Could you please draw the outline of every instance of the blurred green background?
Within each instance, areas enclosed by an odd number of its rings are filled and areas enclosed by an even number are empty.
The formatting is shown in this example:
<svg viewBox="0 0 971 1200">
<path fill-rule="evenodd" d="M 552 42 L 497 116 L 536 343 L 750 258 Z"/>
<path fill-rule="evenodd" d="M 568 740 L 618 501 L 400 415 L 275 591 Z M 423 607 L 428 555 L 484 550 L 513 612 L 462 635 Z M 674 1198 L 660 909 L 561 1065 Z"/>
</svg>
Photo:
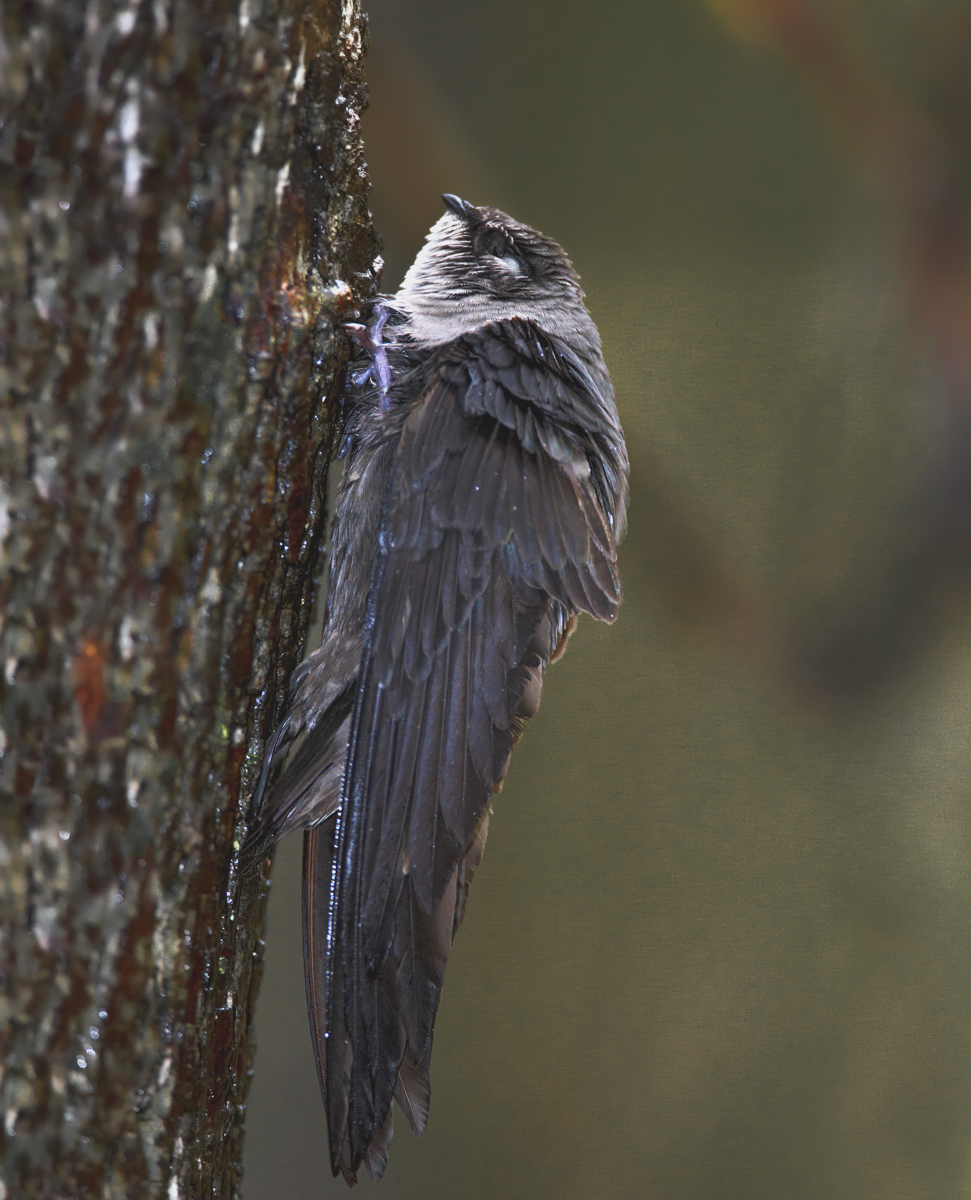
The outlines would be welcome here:
<svg viewBox="0 0 971 1200">
<path fill-rule="evenodd" d="M 394 290 L 448 192 L 499 207 L 561 241 L 577 266 L 602 335 L 632 456 L 631 526 L 621 554 L 626 600 L 613 628 L 584 619 L 566 657 L 549 671 L 542 708 L 516 751 L 450 964 L 436 1031 L 429 1129 L 419 1141 L 399 1116 L 385 1180 L 358 1186 L 386 1200 L 584 1200 L 588 1198 L 906 1200 L 971 1196 L 971 896 L 968 793 L 971 639 L 965 604 L 953 602 L 929 647 L 868 693 L 840 703 L 813 700 L 798 648 L 850 601 L 881 627 L 881 579 L 892 577 L 908 502 L 926 467 L 940 411 L 935 364 L 911 336 L 894 232 L 874 191 L 845 158 L 809 90 L 782 58 L 738 41 L 700 2 L 383 0 L 370 6 L 372 108 L 364 123 L 376 222 L 385 239 L 385 289 Z M 274 871 L 246 1146 L 245 1200 L 297 1200 L 346 1194 L 331 1173 L 305 1009 L 300 937 L 300 838 L 281 846 Z M 840 7 L 863 49 L 902 93 L 924 100 L 956 3 L 886 0 Z M 712 574 L 691 567 L 694 545 L 711 548 Z"/>
</svg>

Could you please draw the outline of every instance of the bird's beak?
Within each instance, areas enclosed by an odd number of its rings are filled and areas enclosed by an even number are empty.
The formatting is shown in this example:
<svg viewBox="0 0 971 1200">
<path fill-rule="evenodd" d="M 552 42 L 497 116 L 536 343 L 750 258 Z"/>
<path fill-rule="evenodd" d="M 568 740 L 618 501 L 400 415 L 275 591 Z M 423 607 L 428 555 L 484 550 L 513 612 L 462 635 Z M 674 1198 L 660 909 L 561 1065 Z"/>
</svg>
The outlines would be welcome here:
<svg viewBox="0 0 971 1200">
<path fill-rule="evenodd" d="M 461 219 L 466 220 L 472 216 L 475 210 L 472 205 L 453 194 L 445 193 L 442 198 L 447 208 Z"/>
</svg>

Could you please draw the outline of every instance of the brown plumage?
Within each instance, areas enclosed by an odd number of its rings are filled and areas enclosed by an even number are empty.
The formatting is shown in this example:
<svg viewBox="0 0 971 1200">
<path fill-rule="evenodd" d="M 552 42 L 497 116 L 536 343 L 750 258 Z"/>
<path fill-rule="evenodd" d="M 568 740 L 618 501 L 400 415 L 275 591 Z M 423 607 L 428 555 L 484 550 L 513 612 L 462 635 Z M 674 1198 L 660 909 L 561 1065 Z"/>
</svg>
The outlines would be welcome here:
<svg viewBox="0 0 971 1200">
<path fill-rule="evenodd" d="M 268 743 L 256 824 L 242 855 L 249 864 L 292 828 L 305 827 L 304 935 L 310 1021 L 327 1116 L 333 1169 L 353 1183 L 362 1161 L 377 1179 L 386 1165 L 394 1097 L 418 1134 L 427 1121 L 432 1034 L 447 958 L 485 842 L 490 800 L 504 779 L 513 745 L 538 707 L 545 665 L 560 653 L 580 611 L 613 622 L 622 597 L 615 552 L 625 521 L 627 458 L 598 336 L 569 262 L 556 244 L 500 213 L 446 197 L 448 208 L 389 306 L 389 343 L 369 343 L 377 385 L 356 395 L 346 431 L 347 456 L 335 521 L 327 624 L 322 645 L 293 675 L 289 713 Z M 287 766 L 271 786 L 272 771 L 288 752 Z"/>
</svg>

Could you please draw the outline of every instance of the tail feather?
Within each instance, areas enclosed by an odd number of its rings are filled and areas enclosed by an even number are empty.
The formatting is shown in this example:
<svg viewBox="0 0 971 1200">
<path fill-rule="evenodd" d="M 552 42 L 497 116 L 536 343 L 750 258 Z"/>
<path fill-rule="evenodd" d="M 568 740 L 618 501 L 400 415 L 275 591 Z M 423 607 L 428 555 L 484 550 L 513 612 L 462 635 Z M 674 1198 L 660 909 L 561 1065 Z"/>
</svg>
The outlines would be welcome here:
<svg viewBox="0 0 971 1200">
<path fill-rule="evenodd" d="M 363 1162 L 372 1180 L 379 1181 L 382 1177 L 387 1164 L 389 1148 L 393 1133 L 393 1121 L 390 1105 L 385 1119 L 381 1126 L 375 1130 L 370 1143 L 364 1155 Z"/>
<path fill-rule="evenodd" d="M 416 1064 L 406 1055 L 400 1066 L 393 1096 L 404 1113 L 415 1135 L 420 1136 L 423 1132 L 427 1121 L 430 1098 L 430 1083 L 427 1073 L 423 1074 Z"/>
<path fill-rule="evenodd" d="M 328 929 L 332 867 L 335 847 L 335 821 L 331 819 L 306 831 L 304 838 L 304 885 L 303 908 L 304 954 L 307 996 L 312 1040 L 323 1104 L 327 1118 L 333 1174 L 343 1173 L 350 1186 L 356 1182 L 356 1172 L 352 1164 L 350 1148 L 346 1135 L 349 1079 L 352 1053 L 339 1006 L 330 1028 L 328 1024 L 328 996 L 335 981 L 328 976 L 330 934 Z"/>
</svg>

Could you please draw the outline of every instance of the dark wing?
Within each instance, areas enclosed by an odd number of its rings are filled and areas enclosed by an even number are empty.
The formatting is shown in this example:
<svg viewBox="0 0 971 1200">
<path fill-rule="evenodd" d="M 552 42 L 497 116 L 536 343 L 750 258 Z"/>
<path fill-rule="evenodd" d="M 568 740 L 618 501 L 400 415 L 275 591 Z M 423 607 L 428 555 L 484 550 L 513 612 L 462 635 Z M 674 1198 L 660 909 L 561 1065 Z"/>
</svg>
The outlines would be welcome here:
<svg viewBox="0 0 971 1200">
<path fill-rule="evenodd" d="M 505 775 L 512 747 L 538 704 L 543 670 L 578 610 L 612 622 L 621 602 L 613 525 L 621 520 L 627 465 L 605 374 L 596 382 L 582 362 L 523 321 L 486 327 L 434 352 L 416 376 L 402 385 L 409 404 L 397 445 L 371 585 L 367 622 L 336 829 L 315 828 L 308 836 L 305 910 L 311 1019 L 328 1117 L 333 1168 L 352 1179 L 362 1160 L 377 1178 L 385 1165 L 393 1095 L 420 1133 L 427 1114 L 432 1029 L 454 930 L 461 919 L 468 878 L 481 856 L 490 797 Z"/>
</svg>

